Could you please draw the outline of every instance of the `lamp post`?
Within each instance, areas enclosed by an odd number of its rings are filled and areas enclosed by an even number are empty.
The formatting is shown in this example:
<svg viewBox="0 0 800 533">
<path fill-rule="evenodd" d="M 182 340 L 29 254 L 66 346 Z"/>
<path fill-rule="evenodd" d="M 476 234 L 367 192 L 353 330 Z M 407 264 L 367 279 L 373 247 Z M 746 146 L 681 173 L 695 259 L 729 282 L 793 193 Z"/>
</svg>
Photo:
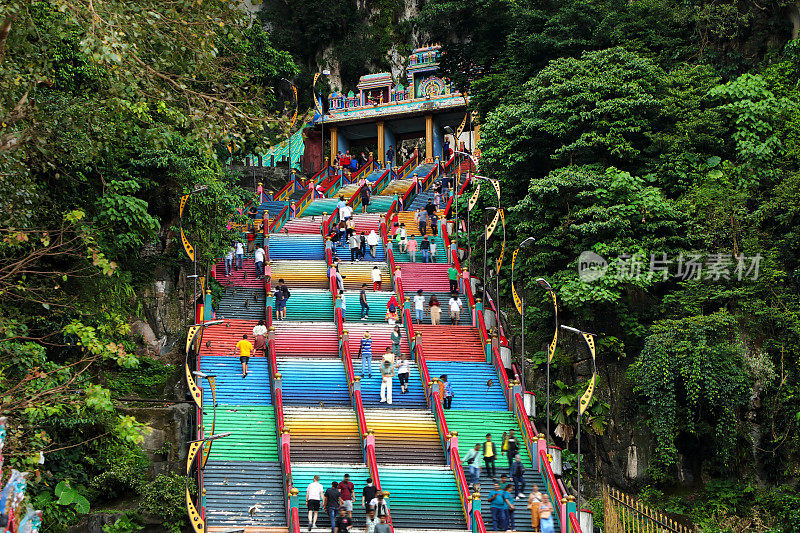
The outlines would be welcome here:
<svg viewBox="0 0 800 533">
<path fill-rule="evenodd" d="M 197 280 L 198 276 L 197 271 L 196 250 L 189 242 L 185 235 L 182 225 L 182 215 L 183 217 L 185 207 L 189 199 L 195 194 L 209 189 L 207 185 L 195 184 L 195 185 L 192 191 L 181 196 L 179 212 L 179 224 L 181 239 L 188 257 L 193 261 L 193 275 L 186 277 L 191 277 L 194 279 L 193 298 L 194 300 L 197 290 Z"/>
<path fill-rule="evenodd" d="M 518 310 L 521 316 L 521 353 L 520 351 L 521 361 L 522 387 L 523 391 L 527 390 L 525 383 L 525 362 L 524 339 L 525 328 L 524 327 L 525 320 L 524 311 L 524 293 L 519 296 L 519 301 Z M 536 240 L 532 237 L 528 237 L 522 241 L 512 254 L 512 277 L 511 281 L 512 289 L 512 295 L 518 295 L 514 285 L 515 259 L 521 248 L 529 248 Z M 548 396 L 548 407 L 549 405 L 549 394 Z M 515 305 L 517 305 L 516 298 L 515 300 Z"/>
<path fill-rule="evenodd" d="M 555 327 L 553 339 L 548 347 L 548 353 L 546 367 L 546 380 L 547 385 L 546 398 L 546 443 L 549 447 L 550 431 L 550 367 L 555 351 L 557 343 L 559 326 L 558 322 L 557 307 L 557 298 L 554 290 L 548 281 L 541 277 L 536 279 L 536 283 L 542 288 L 548 292 L 552 300 L 554 307 Z"/>
<path fill-rule="evenodd" d="M 580 479 L 581 457 L 580 452 L 581 438 L 581 422 L 582 416 L 588 406 L 593 394 L 597 376 L 595 343 L 594 340 L 595 335 L 591 333 L 585 332 L 569 326 L 561 325 L 560 328 L 580 335 L 586 342 L 592 359 L 593 367 L 593 374 L 587 389 L 581 397 L 579 404 L 577 419 L 577 474 L 576 489 L 577 497 L 577 507 L 576 511 L 578 523 L 580 523 L 581 504 L 580 503 Z"/>
<path fill-rule="evenodd" d="M 322 118 L 321 131 L 321 151 L 323 162 L 323 167 L 326 163 L 326 160 L 324 146 L 324 122 L 325 118 L 324 105 L 322 100 L 322 96 L 320 96 L 319 110 Z M 317 73 L 314 78 L 314 81 L 312 85 L 312 91 L 314 94 L 315 99 L 317 95 L 315 89 L 315 85 L 320 75 L 326 76 L 326 77 L 330 76 L 330 71 L 327 69 L 323 69 L 321 73 Z"/>
<path fill-rule="evenodd" d="M 298 114 L 298 103 L 297 90 L 294 84 L 287 78 L 284 77 L 280 80 L 287 82 L 290 86 L 293 92 L 295 108 L 292 119 L 289 126 L 288 138 L 289 158 L 289 163 L 290 171 L 293 170 L 292 153 L 292 134 L 291 132 Z"/>
</svg>

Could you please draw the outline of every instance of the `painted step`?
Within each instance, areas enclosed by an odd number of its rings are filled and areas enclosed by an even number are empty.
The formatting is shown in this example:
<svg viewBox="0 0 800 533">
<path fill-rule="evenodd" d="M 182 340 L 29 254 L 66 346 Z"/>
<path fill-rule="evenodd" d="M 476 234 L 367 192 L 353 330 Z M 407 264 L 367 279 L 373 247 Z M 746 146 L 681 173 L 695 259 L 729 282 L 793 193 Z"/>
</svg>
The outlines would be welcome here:
<svg viewBox="0 0 800 533">
<path fill-rule="evenodd" d="M 429 232 L 428 237 L 429 242 L 435 243 L 435 254 L 431 255 L 432 263 L 445 264 L 447 263 L 447 251 L 441 236 L 432 236 Z M 399 245 L 395 242 L 393 245 L 393 254 L 394 258 L 397 263 L 407 263 L 412 262 L 410 252 L 401 253 L 399 250 Z M 422 237 L 416 237 L 418 250 L 415 254 L 414 262 L 422 264 L 422 253 L 420 249 Z"/>
<path fill-rule="evenodd" d="M 340 359 L 338 345 L 338 338 L 336 328 L 331 321 L 333 316 L 331 310 L 329 322 L 304 322 L 287 320 L 274 323 L 276 330 L 276 352 L 278 356 L 320 357 Z"/>
<path fill-rule="evenodd" d="M 408 292 L 414 292 L 420 288 L 424 291 L 443 292 L 449 292 L 449 281 L 447 273 L 449 265 L 445 263 L 402 263 L 401 268 L 403 289 Z M 465 308 L 469 306 L 465 303 L 462 312 L 465 312 Z"/>
<path fill-rule="evenodd" d="M 393 398 L 392 409 L 426 409 L 427 405 L 418 368 L 415 362 L 410 361 L 410 371 L 408 393 L 402 395 L 399 380 L 396 376 L 392 381 L 392 390 Z M 372 378 L 364 376 L 361 381 L 362 400 L 365 408 L 387 408 L 390 406 L 380 402 L 380 390 L 382 381 L 380 373 L 380 367 L 382 363 L 382 355 L 374 355 L 372 362 Z M 354 373 L 361 376 L 362 370 L 361 358 L 357 358 L 359 352 L 354 352 Z M 396 416 L 403 417 L 403 413 Z"/>
<path fill-rule="evenodd" d="M 272 406 L 238 405 L 218 405 L 216 411 L 215 434 L 230 432 L 230 436 L 214 441 L 210 453 L 210 459 L 225 461 L 278 461 L 277 440 L 274 410 Z M 203 421 L 209 433 L 213 418 L 213 412 L 211 407 L 205 407 L 206 416 Z"/>
<path fill-rule="evenodd" d="M 423 234 L 420 231 L 419 225 L 415 220 L 415 216 L 416 210 L 409 210 L 405 211 L 402 211 L 397 214 L 397 222 L 405 225 L 406 230 L 409 237 L 413 235 L 416 236 L 418 241 Z M 434 235 L 432 220 L 429 217 L 427 221 L 425 233 L 429 238 Z M 438 211 L 436 215 L 438 219 L 442 218 L 444 214 L 443 211 Z M 426 199 L 425 193 L 423 195 Z"/>
<path fill-rule="evenodd" d="M 429 307 L 431 296 L 435 295 L 441 307 L 440 323 L 439 328 L 444 324 L 450 324 L 450 320 L 448 304 L 450 298 L 450 294 L 446 292 L 423 292 L 423 296 L 425 300 L 424 307 L 423 320 L 421 325 L 426 324 L 431 325 L 431 317 Z M 415 292 L 406 292 L 406 297 L 411 300 L 411 312 L 414 320 L 415 330 L 417 325 L 416 316 L 416 312 L 414 306 L 414 297 L 418 294 Z M 463 307 L 458 324 L 465 326 L 471 326 L 471 314 L 464 311 Z M 438 329 L 432 331 L 437 333 Z M 462 302 L 466 301 L 462 298 Z"/>
<path fill-rule="evenodd" d="M 282 356 L 278 361 L 278 371 L 282 376 L 282 393 L 284 405 L 301 406 L 352 406 L 343 363 L 338 359 L 310 359 L 295 357 L 287 358 Z"/>
<path fill-rule="evenodd" d="M 494 367 L 487 363 L 454 362 L 436 361 L 427 361 L 428 368 L 431 376 L 447 375 L 454 394 L 451 410 L 462 409 L 474 409 L 478 408 L 485 410 L 506 411 L 508 406 Z"/>
<path fill-rule="evenodd" d="M 290 291 L 291 295 L 286 304 L 286 315 L 288 320 L 303 321 L 333 321 L 333 305 L 330 291 L 301 289 L 295 289 L 287 285 Z"/>
<path fill-rule="evenodd" d="M 258 320 L 266 318 L 266 293 L 264 287 L 256 288 L 251 288 L 243 287 L 241 288 L 229 288 L 224 294 L 220 300 L 216 314 L 216 318 L 232 318 Z"/>
<path fill-rule="evenodd" d="M 234 357 L 228 356 L 209 356 L 201 357 L 201 365 L 203 373 L 215 375 L 216 400 L 217 404 L 240 405 L 272 405 L 270 386 L 269 365 L 267 357 L 251 358 L 248 364 L 248 374 L 246 378 L 241 377 L 241 364 L 238 355 Z M 203 400 L 204 405 L 212 406 L 212 397 L 208 379 L 197 379 L 198 385 L 202 380 Z M 209 407 L 204 407 L 208 414 Z"/>
<path fill-rule="evenodd" d="M 452 409 L 445 412 L 445 416 L 449 431 L 458 431 L 459 450 L 463 457 L 469 449 L 475 445 L 485 442 L 487 433 L 491 434 L 493 440 L 497 445 L 498 451 L 502 443 L 502 433 L 513 429 L 519 440 L 520 429 L 513 413 L 509 411 L 465 410 Z M 497 457 L 496 464 L 498 472 L 508 471 L 508 462 L 505 456 Z M 523 463 L 527 468 L 531 469 L 531 460 L 526 447 L 521 454 Z"/>
<path fill-rule="evenodd" d="M 285 500 L 280 464 L 276 461 L 268 462 L 242 461 L 224 461 L 209 459 L 205 469 L 206 513 L 209 529 L 221 528 L 281 527 L 285 529 L 286 523 Z"/>
<path fill-rule="evenodd" d="M 379 470 L 383 489 L 389 491 L 390 510 L 395 528 L 419 528 L 443 530 L 462 530 L 466 528 L 466 522 L 454 475 L 448 468 L 422 467 L 418 466 L 411 468 L 382 465 L 379 460 Z"/>
<path fill-rule="evenodd" d="M 269 240 L 269 257 L 271 261 L 290 260 L 325 260 L 324 243 L 321 235 L 286 234 L 282 233 L 271 234 Z"/>
<path fill-rule="evenodd" d="M 358 359 L 358 353 L 360 346 L 360 342 L 365 332 L 369 331 L 372 341 L 373 360 L 382 357 L 386 347 L 391 346 L 391 333 L 395 328 L 385 323 L 377 324 L 372 324 L 360 321 L 345 322 L 345 328 L 348 332 L 350 351 L 354 360 Z M 409 355 L 409 348 L 405 330 L 402 326 L 400 330 L 401 338 L 401 354 Z M 385 305 L 381 310 L 385 313 Z"/>
<path fill-rule="evenodd" d="M 318 462 L 322 461 L 332 463 L 363 464 L 362 440 L 360 436 L 355 412 L 350 408 L 345 409 L 327 407 L 327 402 L 325 407 L 307 408 L 286 407 L 284 411 L 285 426 L 290 430 L 290 452 L 293 470 L 299 463 Z"/>
<path fill-rule="evenodd" d="M 242 268 L 237 270 L 232 269 L 229 276 L 225 276 L 225 266 L 223 260 L 218 260 L 212 267 L 212 275 L 218 283 L 224 286 L 255 288 L 264 288 L 265 282 L 257 278 L 255 270 L 254 261 L 252 258 L 243 259 Z"/>
<path fill-rule="evenodd" d="M 421 465 L 445 465 L 444 453 L 436 425 L 432 414 L 426 410 L 398 409 L 382 404 L 386 407 L 379 409 L 364 409 L 368 428 L 375 430 L 376 455 L 379 466 L 390 464 Z"/>
<path fill-rule="evenodd" d="M 421 344 L 426 361 L 441 360 L 479 362 L 486 362 L 486 358 L 477 327 L 444 325 L 435 326 L 423 324 L 415 327 L 415 331 L 422 333 Z M 463 307 L 461 316 L 470 316 Z M 446 301 L 443 305 L 443 315 L 447 307 Z M 449 323 L 449 316 L 447 316 L 445 323 Z M 466 299 L 462 298 L 462 302 Z"/>
<path fill-rule="evenodd" d="M 203 361 L 207 355 L 213 355 L 236 356 L 238 361 L 238 351 L 234 348 L 244 334 L 248 334 L 248 339 L 252 344 L 254 341 L 252 332 L 253 327 L 257 325 L 257 320 L 226 319 L 220 324 L 215 324 L 204 328 L 200 350 L 200 355 Z M 251 357 L 262 357 L 265 355 L 260 352 L 254 352 Z"/>
<path fill-rule="evenodd" d="M 300 491 L 299 498 L 299 514 L 301 530 L 305 531 L 308 526 L 308 515 L 306 501 L 307 486 L 312 482 L 315 475 L 320 475 L 320 482 L 326 490 L 333 481 L 339 482 L 344 479 L 344 474 L 349 474 L 350 480 L 355 486 L 354 494 L 353 517 L 356 530 L 363 529 L 365 522 L 365 513 L 363 508 L 360 504 L 363 489 L 369 476 L 369 472 L 365 465 L 340 465 L 330 464 L 327 458 L 321 457 L 318 464 L 297 463 L 292 465 L 292 473 L 295 487 Z M 326 512 L 321 510 L 318 516 L 315 532 L 330 531 L 330 522 Z"/>
</svg>

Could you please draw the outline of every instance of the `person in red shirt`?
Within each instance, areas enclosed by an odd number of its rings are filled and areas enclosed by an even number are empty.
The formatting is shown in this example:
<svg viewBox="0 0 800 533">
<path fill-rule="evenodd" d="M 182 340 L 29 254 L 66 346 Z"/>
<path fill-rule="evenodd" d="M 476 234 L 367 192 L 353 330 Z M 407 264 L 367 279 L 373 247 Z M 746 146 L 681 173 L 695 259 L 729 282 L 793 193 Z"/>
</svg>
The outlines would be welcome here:
<svg viewBox="0 0 800 533">
<path fill-rule="evenodd" d="M 352 519 L 354 484 L 349 479 L 349 474 L 345 474 L 343 481 L 339 482 L 338 488 L 340 492 L 340 496 L 343 503 L 342 508 L 347 511 L 347 516 Z"/>
<path fill-rule="evenodd" d="M 250 253 L 254 252 L 255 246 L 255 232 L 254 232 L 251 227 L 251 230 L 247 232 L 246 236 L 247 244 L 247 249 Z"/>
</svg>

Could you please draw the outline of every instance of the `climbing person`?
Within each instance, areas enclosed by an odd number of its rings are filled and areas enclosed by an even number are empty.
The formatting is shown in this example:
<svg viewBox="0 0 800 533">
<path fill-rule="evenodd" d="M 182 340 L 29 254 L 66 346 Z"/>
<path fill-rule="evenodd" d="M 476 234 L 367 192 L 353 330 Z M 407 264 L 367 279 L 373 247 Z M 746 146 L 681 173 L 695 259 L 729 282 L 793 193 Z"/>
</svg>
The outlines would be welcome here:
<svg viewBox="0 0 800 533">
<path fill-rule="evenodd" d="M 350 252 L 350 261 L 359 261 L 360 257 L 360 240 L 358 235 L 354 231 L 348 239 L 349 248 Z"/>
<path fill-rule="evenodd" d="M 251 225 L 246 233 L 247 249 L 248 253 L 252 253 L 255 248 L 255 233 Z"/>
<path fill-rule="evenodd" d="M 442 209 L 441 208 L 441 203 L 442 197 L 441 190 L 441 186 L 440 186 L 435 189 L 435 193 L 433 198 L 433 202 L 436 210 Z"/>
<path fill-rule="evenodd" d="M 225 272 L 226 277 L 230 277 L 234 264 L 235 246 L 231 246 L 228 250 L 224 258 L 224 262 Z"/>
<path fill-rule="evenodd" d="M 371 279 L 373 283 L 373 291 L 377 292 L 381 290 L 382 280 L 382 274 L 380 269 L 378 266 L 374 266 L 371 272 Z"/>
<path fill-rule="evenodd" d="M 315 475 L 312 482 L 307 486 L 306 498 L 308 513 L 308 531 L 312 531 L 312 528 L 316 528 L 317 521 L 320 508 L 320 504 L 323 497 L 324 489 L 322 485 L 319 481 L 319 475 Z"/>
<path fill-rule="evenodd" d="M 495 533 L 503 533 L 507 530 L 506 509 L 506 500 L 505 491 L 500 489 L 500 484 L 495 481 L 493 485 L 493 490 L 489 493 L 488 500 L 490 504 L 490 508 L 493 526 Z"/>
<path fill-rule="evenodd" d="M 511 467 L 511 477 L 514 483 L 515 499 L 523 499 L 526 483 L 524 478 L 525 468 L 521 460 L 521 456 L 518 452 L 514 457 Z"/>
<path fill-rule="evenodd" d="M 255 341 L 254 349 L 259 351 L 266 352 L 267 346 L 267 342 L 266 338 L 267 334 L 267 328 L 263 319 L 258 321 L 258 323 L 253 329 L 252 331 Z"/>
<path fill-rule="evenodd" d="M 451 385 L 448 380 L 448 376 L 444 374 L 440 376 L 440 391 L 441 389 L 440 397 L 442 398 L 443 404 L 444 409 L 450 409 L 452 404 L 452 400 L 454 396 Z"/>
<path fill-rule="evenodd" d="M 296 218 L 296 214 L 297 210 L 296 203 L 295 201 L 291 201 L 290 207 L 289 210 L 289 219 L 292 220 Z M 265 213 L 267 212 L 265 209 Z"/>
<path fill-rule="evenodd" d="M 372 478 L 366 478 L 366 484 L 362 490 L 362 498 L 361 503 L 367 513 L 371 510 L 374 512 L 374 510 L 369 503 L 375 498 L 377 493 L 377 489 L 373 483 Z"/>
<path fill-rule="evenodd" d="M 549 495 L 546 492 L 541 495 L 541 502 L 539 506 L 539 517 L 541 533 L 555 533 L 554 528 L 552 514 L 554 509 L 550 501 Z"/>
<path fill-rule="evenodd" d="M 433 197 L 430 197 L 428 201 L 424 208 L 429 217 L 433 216 L 436 211 L 436 207 L 433 202 Z"/>
<path fill-rule="evenodd" d="M 340 298 L 341 311 L 342 315 L 342 320 L 344 323 L 346 316 L 346 300 L 344 294 L 344 289 L 341 289 L 339 294 Z"/>
<path fill-rule="evenodd" d="M 394 368 L 395 364 L 395 357 L 390 347 L 387 346 L 383 355 L 383 361 L 389 361 Z"/>
<path fill-rule="evenodd" d="M 342 211 L 342 210 L 347 204 L 343 196 L 340 195 L 336 205 L 337 209 L 338 211 L 339 209 L 340 220 L 344 220 L 345 217 Z"/>
<path fill-rule="evenodd" d="M 280 310 L 280 319 L 285 321 L 286 317 L 286 304 L 288 303 L 288 299 L 292 296 L 283 278 L 279 278 L 279 284 L 277 289 L 281 291 L 283 295 L 283 303 Z M 277 310 L 277 304 L 276 307 Z"/>
<path fill-rule="evenodd" d="M 362 209 L 362 213 L 367 213 L 368 207 L 371 201 L 370 194 L 370 189 L 368 185 L 365 184 L 361 186 L 360 192 Z"/>
<path fill-rule="evenodd" d="M 410 365 L 407 356 L 401 355 L 399 359 L 396 364 L 397 374 L 399 382 L 401 389 L 401 394 L 406 394 L 408 391 L 408 386 L 410 374 Z"/>
<path fill-rule="evenodd" d="M 344 505 L 339 508 L 339 514 L 336 518 L 335 522 L 335 526 L 333 529 L 334 533 L 349 533 L 352 527 L 352 517 L 347 515 L 348 514 Z"/>
<path fill-rule="evenodd" d="M 441 315 L 441 307 L 437 297 L 433 294 L 430 299 L 428 305 L 431 318 L 431 325 L 440 325 Z"/>
<path fill-rule="evenodd" d="M 399 325 L 395 325 L 395 327 L 391 333 L 390 337 L 392 344 L 392 352 L 396 358 L 399 358 L 401 354 L 401 342 L 402 338 L 401 329 Z"/>
<path fill-rule="evenodd" d="M 271 287 L 271 282 L 272 270 L 271 261 L 266 261 L 263 272 L 263 276 L 262 276 L 265 281 L 265 288 L 269 291 Z"/>
<path fill-rule="evenodd" d="M 338 482 L 333 481 L 330 486 L 325 492 L 323 496 L 323 504 L 328 514 L 330 520 L 331 532 L 335 533 L 336 516 L 341 503 L 341 496 L 338 487 Z"/>
<path fill-rule="evenodd" d="M 389 509 L 388 503 L 385 499 L 385 493 L 382 491 L 377 493 L 375 498 L 370 501 L 370 506 L 375 510 L 378 517 L 382 519 L 382 521 L 387 518 Z"/>
<path fill-rule="evenodd" d="M 390 303 L 387 308 L 385 319 L 389 325 L 393 326 L 397 324 L 398 320 L 398 316 L 397 307 L 393 304 Z"/>
<path fill-rule="evenodd" d="M 380 392 L 381 399 L 381 403 L 385 403 L 392 404 L 392 394 L 394 370 L 391 360 L 385 359 L 384 360 L 381 366 L 381 372 L 382 380 Z"/>
<path fill-rule="evenodd" d="M 260 244 L 256 249 L 254 253 L 254 262 L 256 278 L 261 280 L 263 277 L 265 254 L 264 248 Z"/>
<path fill-rule="evenodd" d="M 336 280 L 337 288 L 338 292 L 343 292 L 344 290 L 343 281 L 345 277 L 340 272 L 338 268 L 338 261 L 336 264 L 336 268 L 334 268 L 334 276 Z"/>
<path fill-rule="evenodd" d="M 275 316 L 276 320 L 282 320 L 282 311 L 285 306 L 286 302 L 284 292 L 280 289 L 280 285 L 274 289 L 273 294 L 275 301 Z"/>
<path fill-rule="evenodd" d="M 424 236 L 422 242 L 420 243 L 420 247 L 422 255 L 422 263 L 430 263 L 431 256 L 430 245 L 431 244 L 427 236 Z"/>
<path fill-rule="evenodd" d="M 360 240 L 359 247 L 360 245 L 359 254 L 359 258 L 360 260 L 364 260 L 366 253 L 367 249 L 367 245 L 365 232 L 361 232 L 359 236 L 359 242 Z"/>
<path fill-rule="evenodd" d="M 369 307 L 366 296 L 366 288 L 368 287 L 367 283 L 363 283 L 360 292 L 359 300 L 361 307 L 361 320 L 368 320 Z"/>
<path fill-rule="evenodd" d="M 492 438 L 491 434 L 486 434 L 486 440 L 483 445 L 483 460 L 486 466 L 487 474 L 489 477 L 494 478 L 496 474 L 495 464 L 497 453 L 495 442 L 492 442 Z"/>
<path fill-rule="evenodd" d="M 362 379 L 366 375 L 371 379 L 372 357 L 372 341 L 370 332 L 365 332 L 360 342 L 359 355 L 361 362 L 361 375 Z"/>
<path fill-rule="evenodd" d="M 481 444 L 475 444 L 475 446 L 469 450 L 467 452 L 463 458 L 462 463 L 468 466 L 469 477 L 468 482 L 472 486 L 480 482 L 480 473 L 482 457 L 481 448 Z"/>
<path fill-rule="evenodd" d="M 417 325 L 421 324 L 421 322 L 424 316 L 424 308 L 425 300 L 422 289 L 418 289 L 416 294 L 413 298 L 413 302 L 414 306 L 416 321 Z"/>
<path fill-rule="evenodd" d="M 449 308 L 451 323 L 451 325 L 457 325 L 460 319 L 460 311 L 463 305 L 461 300 L 457 293 L 454 292 L 449 300 Z"/>
<path fill-rule="evenodd" d="M 386 162 L 387 168 L 390 167 L 394 166 L 394 159 L 395 153 L 392 145 L 389 145 L 388 149 L 386 151 Z"/>
<path fill-rule="evenodd" d="M 353 501 L 353 493 L 355 489 L 354 485 L 350 480 L 349 474 L 345 473 L 343 479 L 338 486 L 342 501 L 342 509 L 346 510 L 348 518 L 352 519 Z"/>
<path fill-rule="evenodd" d="M 455 293 L 459 292 L 459 282 L 458 284 L 459 275 L 458 271 L 455 267 L 451 265 L 448 269 L 447 273 L 450 287 L 450 292 Z"/>
<path fill-rule="evenodd" d="M 416 262 L 416 253 L 418 248 L 418 244 L 413 234 L 408 241 L 408 245 L 407 250 L 408 248 L 409 257 L 411 262 Z"/>
<path fill-rule="evenodd" d="M 515 512 L 514 497 L 513 491 L 515 487 L 511 484 L 506 484 L 504 494 L 506 508 L 507 528 L 510 531 L 516 531 L 515 525 L 514 510 Z"/>
<path fill-rule="evenodd" d="M 432 239 L 430 242 L 430 261 L 436 263 L 437 261 L 436 253 L 437 249 L 437 246 L 436 241 Z"/>
<path fill-rule="evenodd" d="M 537 485 L 533 485 L 532 490 L 528 498 L 527 509 L 530 510 L 531 518 L 531 526 L 534 532 L 539 531 L 540 524 L 539 511 L 542 500 L 542 494 Z"/>
<path fill-rule="evenodd" d="M 237 343 L 236 347 L 240 353 L 240 361 L 242 369 L 242 378 L 245 378 L 248 373 L 248 364 L 250 357 L 251 353 L 253 350 L 253 345 L 247 340 L 248 336 L 244 334 L 241 340 Z"/>
<path fill-rule="evenodd" d="M 236 261 L 235 265 L 234 270 L 240 270 L 242 267 L 244 252 L 244 244 L 240 241 L 236 241 L 235 246 L 235 251 Z"/>
<path fill-rule="evenodd" d="M 379 237 L 373 228 L 369 233 L 366 238 L 366 242 L 369 247 L 370 253 L 373 259 L 373 260 L 377 260 L 377 254 L 376 256 L 377 246 L 379 242 Z"/>
<path fill-rule="evenodd" d="M 417 213 L 417 219 L 419 231 L 422 236 L 425 236 L 427 233 L 428 215 L 426 211 L 420 209 Z"/>
<path fill-rule="evenodd" d="M 518 453 L 519 449 L 519 443 L 516 438 L 513 429 L 509 430 L 508 434 L 503 444 L 503 450 L 506 454 L 508 460 L 509 468 L 509 475 L 513 476 L 512 469 L 512 465 L 514 458 Z"/>
<path fill-rule="evenodd" d="M 397 234 L 399 238 L 399 249 L 400 253 L 408 253 L 408 236 L 406 228 L 404 223 L 401 223 Z"/>
<path fill-rule="evenodd" d="M 374 533 L 375 529 L 379 522 L 375 515 L 375 510 L 371 508 L 367 508 L 366 510 L 365 529 L 365 533 Z"/>
</svg>

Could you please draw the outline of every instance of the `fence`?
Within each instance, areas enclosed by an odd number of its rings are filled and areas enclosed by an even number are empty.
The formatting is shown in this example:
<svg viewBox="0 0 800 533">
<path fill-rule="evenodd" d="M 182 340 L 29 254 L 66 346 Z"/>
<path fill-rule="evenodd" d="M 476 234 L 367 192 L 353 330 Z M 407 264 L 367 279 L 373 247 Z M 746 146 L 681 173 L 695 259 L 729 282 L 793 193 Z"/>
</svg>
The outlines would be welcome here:
<svg viewBox="0 0 800 533">
<path fill-rule="evenodd" d="M 637 499 L 607 485 L 603 489 L 603 500 L 605 520 L 605 533 L 693 533 L 694 528 L 679 523 L 665 514 L 646 505 Z"/>
</svg>

